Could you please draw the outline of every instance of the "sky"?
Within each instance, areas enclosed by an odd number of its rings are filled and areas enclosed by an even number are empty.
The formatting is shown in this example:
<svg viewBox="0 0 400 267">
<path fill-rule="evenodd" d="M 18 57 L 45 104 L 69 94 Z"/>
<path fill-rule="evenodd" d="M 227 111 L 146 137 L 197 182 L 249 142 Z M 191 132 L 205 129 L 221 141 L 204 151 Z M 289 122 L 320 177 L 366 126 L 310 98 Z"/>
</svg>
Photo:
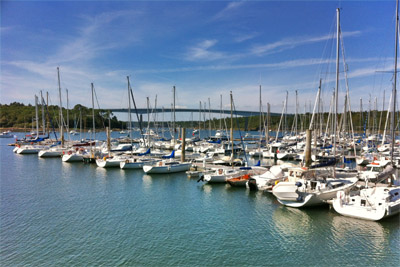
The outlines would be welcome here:
<svg viewBox="0 0 400 267">
<path fill-rule="evenodd" d="M 335 85 L 336 39 L 336 9 L 340 8 L 341 45 L 340 64 L 339 109 L 343 109 L 346 87 L 346 74 L 352 110 L 359 110 L 361 97 L 364 110 L 377 105 L 377 109 L 387 108 L 393 81 L 395 37 L 395 1 L 377 1 L 1 1 L 1 54 L 0 104 L 8 104 L 15 101 L 34 105 L 34 95 L 41 91 L 50 93 L 50 104 L 59 104 L 57 66 L 60 70 L 63 106 L 66 107 L 66 88 L 69 95 L 69 107 L 79 104 L 91 107 L 91 82 L 94 84 L 100 108 L 128 108 L 127 79 L 129 75 L 137 106 L 145 108 L 147 96 L 153 108 L 157 96 L 157 108 L 170 107 L 173 100 L 172 88 L 176 85 L 176 106 L 183 108 L 198 108 L 200 104 L 219 109 L 221 94 L 224 108 L 229 109 L 229 92 L 232 91 L 236 110 L 259 110 L 259 89 L 261 85 L 263 112 L 269 102 L 272 112 L 280 113 L 288 91 L 288 112 L 296 112 L 296 90 L 298 94 L 297 107 L 299 112 L 312 109 L 321 78 L 324 111 L 328 111 Z"/>
</svg>

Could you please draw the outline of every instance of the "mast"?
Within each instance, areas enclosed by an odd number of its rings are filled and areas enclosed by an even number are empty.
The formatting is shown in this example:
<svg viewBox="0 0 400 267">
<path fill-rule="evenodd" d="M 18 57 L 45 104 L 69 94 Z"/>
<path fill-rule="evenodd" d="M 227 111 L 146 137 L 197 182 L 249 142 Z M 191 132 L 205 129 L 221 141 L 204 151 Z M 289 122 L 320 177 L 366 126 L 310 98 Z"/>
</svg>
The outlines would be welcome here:
<svg viewBox="0 0 400 267">
<path fill-rule="evenodd" d="M 261 84 L 259 87 L 259 154 L 261 150 L 262 134 L 262 125 L 261 127 L 262 123 L 262 103 L 261 96 L 262 98 L 261 94 L 262 94 L 261 88 Z"/>
<path fill-rule="evenodd" d="M 95 124 L 94 106 L 94 87 L 93 83 L 91 83 L 92 99 L 92 118 L 93 126 L 93 130 L 92 135 L 93 133 L 93 137 L 94 141 L 96 139 Z"/>
<path fill-rule="evenodd" d="M 43 133 L 44 135 L 46 131 L 45 126 L 45 116 L 44 107 L 45 105 L 43 96 L 42 91 L 41 89 L 40 94 L 41 98 L 42 114 L 42 123 Z"/>
<path fill-rule="evenodd" d="M 295 93 L 296 95 L 295 102 L 296 100 L 295 105 L 295 128 L 296 144 L 296 148 L 298 147 L 297 142 L 297 129 L 298 127 L 297 122 L 298 118 L 297 120 L 298 114 L 298 93 L 296 89 Z"/>
<path fill-rule="evenodd" d="M 360 130 L 363 131 L 363 110 L 362 103 L 362 99 L 360 96 L 360 121 L 361 119 L 360 124 Z"/>
<path fill-rule="evenodd" d="M 336 77 L 335 96 L 335 103 L 334 108 L 335 106 L 334 127 L 334 137 L 333 154 L 336 160 L 336 143 L 337 123 L 338 103 L 338 97 L 339 77 L 339 60 L 340 38 L 340 10 L 341 9 L 337 8 L 337 40 L 336 59 Z M 334 177 L 336 177 L 336 173 L 334 171 Z"/>
<path fill-rule="evenodd" d="M 129 136 L 131 140 L 131 144 L 132 142 L 132 137 L 133 139 L 132 130 L 132 124 L 131 111 L 131 107 L 130 90 L 130 83 L 129 76 L 127 76 L 128 90 L 128 120 L 129 132 Z"/>
<path fill-rule="evenodd" d="M 173 147 L 175 147 L 175 122 L 176 118 L 175 113 L 175 105 L 176 107 L 175 99 L 176 89 L 174 85 L 173 88 Z"/>
<path fill-rule="evenodd" d="M 150 146 L 150 121 L 149 106 L 149 97 L 146 97 L 147 105 L 147 142 L 149 148 Z"/>
<path fill-rule="evenodd" d="M 60 112 L 60 131 L 61 141 L 61 145 L 64 146 L 64 140 L 63 123 L 62 105 L 61 89 L 60 80 L 60 78 L 59 67 L 57 67 L 58 78 L 59 94 Z"/>
<path fill-rule="evenodd" d="M 80 121 L 80 138 L 82 141 L 82 116 L 81 105 L 79 108 L 79 113 L 80 119 L 79 123 Z"/>
<path fill-rule="evenodd" d="M 220 96 L 220 117 L 219 128 L 222 132 L 222 93 Z"/>
<path fill-rule="evenodd" d="M 270 113 L 270 103 L 267 103 L 267 120 L 266 139 L 267 137 L 266 144 L 270 143 L 269 142 L 269 134 L 271 122 Z"/>
<path fill-rule="evenodd" d="M 69 100 L 68 93 L 68 89 L 66 89 L 67 103 L 67 108 L 66 106 L 67 110 L 67 129 L 69 132 Z"/>
<path fill-rule="evenodd" d="M 392 95 L 393 95 L 393 110 L 391 119 L 392 123 L 391 133 L 392 137 L 391 148 L 391 159 L 392 165 L 394 165 L 393 156 L 394 152 L 395 140 L 395 121 L 396 101 L 396 96 L 397 76 L 397 63 L 398 43 L 398 25 L 399 21 L 398 10 L 398 0 L 396 2 L 396 11 L 395 40 L 395 52 L 394 73 L 394 83 Z"/>
<path fill-rule="evenodd" d="M 209 136 L 211 136 L 211 111 L 210 98 L 208 98 L 209 110 Z"/>
<path fill-rule="evenodd" d="M 288 128 L 287 121 L 287 112 L 288 96 L 288 91 L 286 91 L 285 107 L 284 108 L 285 112 L 284 119 L 284 125 L 285 123 L 284 132 L 285 132 L 284 135 L 288 134 L 287 133 L 287 126 Z"/>
<path fill-rule="evenodd" d="M 202 108 L 202 104 L 200 100 L 199 103 L 199 139 L 201 139 L 200 133 L 201 135 L 201 118 Z"/>
<path fill-rule="evenodd" d="M 230 98 L 231 120 L 230 136 L 231 142 L 231 157 L 230 162 L 231 160 L 231 165 L 233 168 L 233 158 L 234 152 L 233 148 L 234 144 L 233 139 L 233 98 L 232 91 L 230 91 Z"/>
<path fill-rule="evenodd" d="M 39 126 L 38 111 L 38 98 L 35 94 L 35 108 L 36 124 L 36 136 L 38 139 L 39 135 Z"/>
</svg>

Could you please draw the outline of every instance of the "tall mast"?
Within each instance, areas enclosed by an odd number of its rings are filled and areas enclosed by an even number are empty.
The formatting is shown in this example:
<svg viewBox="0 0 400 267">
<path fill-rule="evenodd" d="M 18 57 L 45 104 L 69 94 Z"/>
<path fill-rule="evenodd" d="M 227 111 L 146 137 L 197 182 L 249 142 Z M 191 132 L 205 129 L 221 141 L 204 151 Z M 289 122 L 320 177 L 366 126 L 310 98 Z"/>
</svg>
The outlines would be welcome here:
<svg viewBox="0 0 400 267">
<path fill-rule="evenodd" d="M 210 98 L 208 98 L 209 110 L 209 136 L 211 136 L 211 111 Z"/>
<path fill-rule="evenodd" d="M 336 77 L 335 96 L 335 103 L 334 108 L 335 106 L 334 127 L 334 137 L 333 154 L 336 160 L 336 141 L 337 123 L 338 103 L 338 97 L 339 77 L 339 54 L 340 44 L 339 40 L 340 36 L 340 10 L 341 9 L 337 8 L 337 41 L 336 60 Z"/>
<path fill-rule="evenodd" d="M 36 124 L 36 137 L 39 137 L 39 126 L 38 111 L 38 98 L 35 94 L 35 108 Z"/>
<path fill-rule="evenodd" d="M 288 128 L 287 121 L 287 112 L 288 96 L 288 91 L 286 91 L 285 105 L 284 108 L 285 112 L 284 119 L 285 128 L 284 129 L 286 135 L 287 133 L 287 126 Z"/>
<path fill-rule="evenodd" d="M 59 67 L 57 67 L 58 78 L 59 94 L 60 112 L 60 131 L 61 141 L 61 145 L 64 146 L 64 139 L 63 126 L 63 122 L 62 105 L 61 88 L 60 82 L 60 78 Z"/>
<path fill-rule="evenodd" d="M 393 166 L 393 158 L 395 142 L 395 122 L 396 102 L 396 96 L 397 76 L 397 62 L 398 42 L 398 25 L 399 21 L 398 10 L 398 0 L 396 2 L 396 11 L 395 40 L 395 52 L 394 73 L 394 83 L 392 95 L 393 95 L 393 110 L 391 119 L 392 123 L 392 129 L 391 136 L 392 134 L 391 151 L 391 161 Z"/>
<path fill-rule="evenodd" d="M 91 83 L 92 99 L 92 114 L 93 130 L 93 139 L 95 140 L 96 138 L 95 123 L 94 106 L 94 85 L 95 84 Z"/>
<path fill-rule="evenodd" d="M 295 103 L 295 122 L 294 126 L 295 124 L 295 128 L 296 144 L 296 149 L 297 147 L 297 129 L 298 125 L 297 124 L 298 108 L 297 101 L 298 103 L 298 93 L 296 89 L 295 94 L 296 94 Z"/>
<path fill-rule="evenodd" d="M 259 143 L 260 141 L 259 148 L 261 152 L 262 131 L 261 127 L 262 123 L 262 105 L 261 96 L 262 98 L 261 93 L 262 93 L 261 88 L 261 84 L 259 87 Z"/>
<path fill-rule="evenodd" d="M 127 76 L 128 88 L 128 118 L 129 132 L 129 136 L 131 140 L 132 143 L 133 134 L 132 136 L 132 127 L 131 110 L 131 106 L 130 89 L 130 83 L 129 76 Z"/>
<path fill-rule="evenodd" d="M 175 119 L 176 121 L 175 112 L 175 97 L 176 89 L 174 85 L 173 88 L 173 146 L 175 146 Z"/>
<path fill-rule="evenodd" d="M 147 105 L 147 142 L 149 148 L 150 146 L 150 121 L 149 106 L 149 97 L 146 97 Z"/>
<path fill-rule="evenodd" d="M 66 89 L 67 103 L 67 108 L 66 106 L 67 110 L 67 130 L 69 130 L 69 102 L 68 89 Z"/>
<path fill-rule="evenodd" d="M 41 98 L 42 114 L 42 121 L 43 135 L 46 131 L 45 126 L 45 116 L 44 107 L 45 105 L 42 91 L 41 89 L 40 94 Z"/>
<path fill-rule="evenodd" d="M 360 127 L 361 127 L 360 129 L 362 132 L 363 128 L 363 110 L 362 103 L 362 99 L 360 96 L 360 121 L 361 119 L 360 123 Z"/>
<path fill-rule="evenodd" d="M 230 91 L 230 103 L 231 107 L 230 105 L 231 113 L 231 126 L 230 131 L 231 147 L 231 152 L 232 150 L 231 157 L 231 164 L 233 168 L 233 163 L 232 165 L 233 160 L 234 150 L 233 133 L 233 98 L 232 91 Z"/>
<path fill-rule="evenodd" d="M 220 116 L 219 129 L 222 130 L 222 93 L 220 96 Z"/>
<path fill-rule="evenodd" d="M 82 141 L 82 114 L 81 107 L 79 107 L 79 111 L 80 121 L 79 119 L 80 123 L 80 138 Z"/>
<path fill-rule="evenodd" d="M 201 101 L 199 101 L 199 139 L 201 139 L 201 121 L 202 107 Z"/>
</svg>

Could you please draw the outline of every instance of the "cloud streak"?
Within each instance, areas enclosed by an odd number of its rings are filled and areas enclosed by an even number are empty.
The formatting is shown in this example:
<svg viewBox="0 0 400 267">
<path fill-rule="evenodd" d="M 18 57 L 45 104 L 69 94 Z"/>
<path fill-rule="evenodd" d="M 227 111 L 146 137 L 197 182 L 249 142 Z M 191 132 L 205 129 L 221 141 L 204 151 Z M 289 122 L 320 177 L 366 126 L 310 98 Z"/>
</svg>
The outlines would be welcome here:
<svg viewBox="0 0 400 267">
<path fill-rule="evenodd" d="M 258 45 L 253 47 L 250 51 L 251 54 L 262 56 L 263 55 L 267 55 L 284 51 L 286 50 L 295 48 L 302 45 L 311 44 L 326 41 L 337 37 L 334 35 L 322 35 L 320 36 L 315 36 L 309 37 L 305 36 L 301 37 L 287 38 L 268 44 L 264 45 Z M 343 37 L 358 36 L 362 33 L 359 31 L 353 31 L 351 32 L 343 32 L 342 35 Z"/>
</svg>

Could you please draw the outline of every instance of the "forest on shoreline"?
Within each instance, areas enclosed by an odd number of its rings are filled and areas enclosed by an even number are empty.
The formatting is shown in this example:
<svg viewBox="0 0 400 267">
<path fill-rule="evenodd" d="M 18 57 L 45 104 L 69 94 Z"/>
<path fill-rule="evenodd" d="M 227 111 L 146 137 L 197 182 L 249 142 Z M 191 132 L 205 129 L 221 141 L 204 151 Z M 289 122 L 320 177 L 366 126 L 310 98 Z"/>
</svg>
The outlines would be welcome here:
<svg viewBox="0 0 400 267">
<path fill-rule="evenodd" d="M 9 104 L 0 104 L 0 129 L 6 129 L 19 130 L 35 128 L 36 123 L 35 118 L 35 106 L 27 105 L 18 102 L 14 102 Z M 378 131 L 383 132 L 386 120 L 387 112 L 383 111 L 372 110 L 368 112 L 352 112 L 351 115 L 353 126 L 355 132 L 363 132 L 365 128 L 376 133 Z M 93 122 L 93 109 L 77 104 L 71 109 L 62 109 L 64 120 L 64 125 L 69 125 L 69 129 L 87 129 L 92 128 Z M 127 129 L 127 121 L 120 121 L 111 111 L 100 109 L 95 109 L 94 113 L 96 129 L 104 129 L 109 126 L 113 129 Z M 195 128 L 199 128 L 199 124 L 202 129 L 218 129 L 222 124 L 224 128 L 230 129 L 230 118 L 220 119 L 216 118 L 199 122 L 198 120 L 192 121 L 180 121 L 176 122 L 176 127 Z M 294 125 L 295 114 L 288 114 L 283 116 L 281 121 L 281 115 L 275 113 L 269 117 L 269 130 L 275 131 L 279 126 L 288 131 L 294 130 Z M 259 131 L 260 116 L 240 117 L 234 115 L 233 126 L 234 129 Z M 54 127 L 57 130 L 59 123 L 59 107 L 54 104 L 49 106 L 44 106 L 44 114 L 48 130 Z M 298 115 L 297 126 L 298 131 L 308 129 L 313 114 L 307 113 Z M 346 115 L 340 114 L 339 119 L 339 124 L 346 125 L 340 129 L 351 130 L 349 112 Z M 325 112 L 315 119 L 315 126 L 321 128 L 318 122 L 322 122 L 322 130 L 325 130 L 329 114 Z M 151 121 L 149 127 L 166 127 L 171 126 L 169 122 L 157 122 Z M 38 106 L 38 112 L 39 124 L 42 128 L 42 107 Z M 263 114 L 261 122 L 263 128 L 267 123 L 267 115 Z M 139 127 L 134 111 L 132 115 L 134 127 Z M 147 121 L 141 121 L 142 127 L 147 127 Z"/>
</svg>

